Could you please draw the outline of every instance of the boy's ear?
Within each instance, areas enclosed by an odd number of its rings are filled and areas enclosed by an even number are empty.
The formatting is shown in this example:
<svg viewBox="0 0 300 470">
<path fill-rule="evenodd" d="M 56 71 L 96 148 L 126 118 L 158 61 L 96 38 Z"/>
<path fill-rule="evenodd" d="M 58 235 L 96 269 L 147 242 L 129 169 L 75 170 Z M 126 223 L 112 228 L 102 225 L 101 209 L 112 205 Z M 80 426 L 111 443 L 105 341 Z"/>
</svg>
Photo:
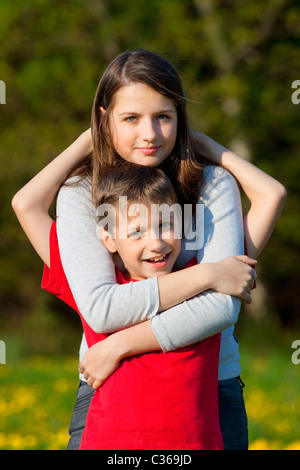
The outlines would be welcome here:
<svg viewBox="0 0 300 470">
<path fill-rule="evenodd" d="M 111 236 L 108 231 L 106 231 L 101 225 L 99 228 L 100 236 L 105 247 L 112 253 L 116 253 L 117 251 L 114 239 L 111 238 Z"/>
</svg>

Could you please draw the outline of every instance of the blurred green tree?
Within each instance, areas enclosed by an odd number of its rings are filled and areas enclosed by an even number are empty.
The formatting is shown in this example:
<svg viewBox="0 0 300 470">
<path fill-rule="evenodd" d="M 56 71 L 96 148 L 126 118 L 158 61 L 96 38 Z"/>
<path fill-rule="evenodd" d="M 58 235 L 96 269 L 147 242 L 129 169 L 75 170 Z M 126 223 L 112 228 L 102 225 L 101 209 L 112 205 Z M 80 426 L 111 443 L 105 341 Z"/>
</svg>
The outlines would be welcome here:
<svg viewBox="0 0 300 470">
<path fill-rule="evenodd" d="M 262 3 L 249 0 L 159 0 L 132 2 L 121 0 L 33 0 L 29 2 L 2 0 L 0 6 L 0 79 L 6 83 L 6 104 L 0 106 L 0 193 L 1 317 L 9 322 L 33 310 L 43 296 L 44 301 L 60 309 L 54 301 L 40 291 L 41 264 L 22 232 L 10 207 L 12 195 L 51 159 L 89 126 L 91 105 L 98 81 L 104 68 L 122 50 L 137 48 L 147 48 L 166 56 L 177 68 L 183 80 L 193 126 L 241 154 L 281 181 L 288 188 L 288 201 L 272 238 L 261 257 L 258 269 L 263 278 L 269 300 L 269 309 L 277 313 L 283 324 L 292 326 L 297 322 L 300 302 L 296 289 L 300 275 L 300 249 L 299 183 L 300 171 L 299 116 L 300 106 L 292 102 L 292 83 L 300 77 L 300 7 L 295 0 L 271 0 Z"/>
</svg>

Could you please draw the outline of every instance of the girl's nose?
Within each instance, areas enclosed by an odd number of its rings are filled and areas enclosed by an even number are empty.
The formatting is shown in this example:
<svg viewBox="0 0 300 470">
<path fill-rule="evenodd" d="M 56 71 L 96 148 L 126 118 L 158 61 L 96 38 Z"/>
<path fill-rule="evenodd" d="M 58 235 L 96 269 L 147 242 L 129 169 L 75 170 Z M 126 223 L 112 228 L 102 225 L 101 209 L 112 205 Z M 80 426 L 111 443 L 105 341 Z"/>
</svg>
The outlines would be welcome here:
<svg viewBox="0 0 300 470">
<path fill-rule="evenodd" d="M 142 136 L 143 140 L 149 142 L 153 142 L 155 139 L 157 135 L 156 123 L 151 119 L 145 119 L 144 123 L 143 121 Z"/>
</svg>

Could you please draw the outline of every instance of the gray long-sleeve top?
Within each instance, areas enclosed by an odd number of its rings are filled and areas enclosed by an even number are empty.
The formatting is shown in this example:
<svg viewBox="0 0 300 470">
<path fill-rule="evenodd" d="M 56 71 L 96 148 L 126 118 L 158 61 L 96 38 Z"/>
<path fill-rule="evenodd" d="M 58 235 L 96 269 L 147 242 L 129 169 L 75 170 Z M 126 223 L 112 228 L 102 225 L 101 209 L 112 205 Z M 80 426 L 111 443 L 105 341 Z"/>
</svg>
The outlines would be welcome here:
<svg viewBox="0 0 300 470">
<path fill-rule="evenodd" d="M 57 228 L 60 252 L 63 266 L 72 292 L 78 307 L 88 324 L 97 332 L 113 332 L 149 319 L 154 333 L 164 352 L 176 349 L 201 340 L 222 331 L 219 371 L 219 380 L 235 377 L 240 374 L 238 343 L 234 333 L 234 325 L 238 319 L 241 303 L 239 299 L 212 291 L 207 291 L 158 315 L 159 297 L 157 278 L 152 278 L 123 285 L 116 284 L 114 265 L 110 254 L 103 245 L 96 233 L 97 218 L 95 208 L 92 202 L 90 185 L 87 181 L 74 185 L 61 187 L 57 200 Z M 207 166 L 204 172 L 204 180 L 199 203 L 204 204 L 204 214 L 196 224 L 204 224 L 204 244 L 197 250 L 192 249 L 187 235 L 182 241 L 182 248 L 175 267 L 180 269 L 195 255 L 198 262 L 216 262 L 225 257 L 244 253 L 244 240 L 240 194 L 235 180 L 227 171 L 215 166 Z M 83 335 L 80 353 L 81 358 L 87 348 L 86 341 Z"/>
</svg>

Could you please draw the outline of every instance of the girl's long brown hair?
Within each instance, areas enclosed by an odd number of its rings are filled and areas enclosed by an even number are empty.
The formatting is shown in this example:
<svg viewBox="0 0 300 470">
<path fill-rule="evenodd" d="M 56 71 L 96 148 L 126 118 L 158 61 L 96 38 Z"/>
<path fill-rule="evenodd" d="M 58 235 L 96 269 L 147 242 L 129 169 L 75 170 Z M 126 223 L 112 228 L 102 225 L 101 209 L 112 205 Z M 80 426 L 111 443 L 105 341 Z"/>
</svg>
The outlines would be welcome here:
<svg viewBox="0 0 300 470">
<path fill-rule="evenodd" d="M 194 207 L 198 200 L 201 186 L 204 166 L 206 162 L 204 156 L 196 154 L 192 147 L 186 109 L 185 99 L 180 78 L 171 64 L 164 58 L 154 53 L 144 50 L 121 53 L 107 68 L 103 74 L 98 85 L 92 109 L 91 127 L 94 149 L 93 155 L 71 175 L 83 177 L 90 177 L 92 181 L 92 193 L 94 197 L 101 173 L 111 166 L 123 160 L 115 151 L 112 140 L 109 123 L 110 110 L 113 104 L 113 96 L 120 87 L 135 83 L 144 83 L 163 95 L 173 100 L 176 107 L 178 116 L 177 139 L 171 155 L 159 166 L 169 177 L 175 189 L 180 204 L 189 203 Z M 101 113 L 100 107 L 104 108 L 107 112 Z"/>
</svg>

